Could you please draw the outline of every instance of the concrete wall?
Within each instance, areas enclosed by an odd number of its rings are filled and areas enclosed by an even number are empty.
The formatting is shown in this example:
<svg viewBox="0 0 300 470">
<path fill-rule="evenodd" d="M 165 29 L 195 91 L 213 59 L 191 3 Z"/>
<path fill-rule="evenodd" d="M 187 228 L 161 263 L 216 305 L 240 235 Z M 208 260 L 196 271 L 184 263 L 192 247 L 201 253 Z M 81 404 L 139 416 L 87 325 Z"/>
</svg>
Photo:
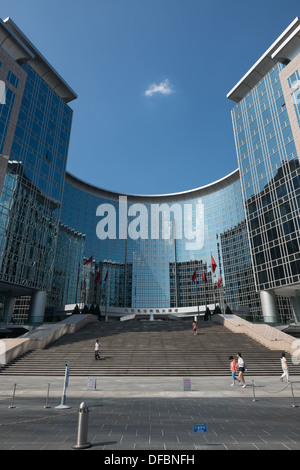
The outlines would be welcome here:
<svg viewBox="0 0 300 470">
<path fill-rule="evenodd" d="M 229 315 L 224 314 L 220 315 L 213 315 L 211 320 L 222 324 L 231 331 L 235 333 L 244 333 L 266 347 L 271 350 L 282 350 L 288 353 L 293 354 L 295 351 L 295 338 L 273 327 L 266 324 L 261 324 L 251 323 L 235 315 Z"/>
<path fill-rule="evenodd" d="M 85 315 L 72 315 L 66 319 L 58 323 L 50 324 L 43 324 L 31 330 L 20 338 L 4 339 L 0 341 L 0 364 L 7 364 L 17 357 L 31 350 L 39 349 L 43 349 L 67 333 L 74 333 L 82 328 L 88 323 L 96 321 L 98 319 L 94 315 L 89 314 Z"/>
</svg>

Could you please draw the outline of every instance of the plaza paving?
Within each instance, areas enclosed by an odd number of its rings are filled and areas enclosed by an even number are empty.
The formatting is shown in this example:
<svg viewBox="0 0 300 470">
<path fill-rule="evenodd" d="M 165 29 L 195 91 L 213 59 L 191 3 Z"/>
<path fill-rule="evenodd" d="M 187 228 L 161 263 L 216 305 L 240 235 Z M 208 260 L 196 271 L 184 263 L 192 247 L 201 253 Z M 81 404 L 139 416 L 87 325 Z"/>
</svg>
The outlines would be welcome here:
<svg viewBox="0 0 300 470">
<path fill-rule="evenodd" d="M 100 449 L 99 459 L 121 455 L 140 455 L 137 451 L 144 451 L 144 457 L 158 452 L 162 454 L 175 453 L 192 455 L 197 464 L 201 450 L 300 450 L 300 379 L 292 377 L 292 385 L 280 382 L 279 377 L 246 377 L 247 387 L 231 386 L 231 376 L 226 377 L 194 377 L 190 378 L 191 390 L 184 390 L 183 377 L 96 377 L 96 389 L 87 390 L 88 377 L 70 377 L 64 403 L 70 408 L 57 408 L 62 402 L 64 377 L 27 377 L 1 376 L 0 389 L 0 450 L 72 450 L 77 441 L 78 417 L 78 407 L 83 401 L 89 406 L 87 440 L 92 445 L 81 453 Z M 207 424 L 207 432 L 195 432 L 194 425 Z M 147 464 L 146 458 L 135 463 L 137 467 Z"/>
</svg>

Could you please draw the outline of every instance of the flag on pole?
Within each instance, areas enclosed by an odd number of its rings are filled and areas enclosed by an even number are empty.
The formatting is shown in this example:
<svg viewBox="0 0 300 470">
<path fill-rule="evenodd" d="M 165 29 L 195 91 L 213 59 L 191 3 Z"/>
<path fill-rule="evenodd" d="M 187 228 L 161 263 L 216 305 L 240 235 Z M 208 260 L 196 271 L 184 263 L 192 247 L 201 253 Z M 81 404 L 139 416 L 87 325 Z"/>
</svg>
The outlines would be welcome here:
<svg viewBox="0 0 300 470">
<path fill-rule="evenodd" d="M 202 276 L 203 283 L 204 281 L 206 283 L 207 282 L 207 278 L 205 272 L 206 271 L 203 271 Z"/>
<path fill-rule="evenodd" d="M 92 262 L 93 256 L 92 254 L 91 257 L 84 262 L 83 265 L 85 265 Z"/>
<path fill-rule="evenodd" d="M 219 288 L 221 286 L 222 282 L 222 278 L 221 277 L 218 279 L 217 288 Z"/>
<path fill-rule="evenodd" d="M 108 277 L 108 270 L 107 270 L 104 280 L 105 283 Z"/>
<path fill-rule="evenodd" d="M 215 271 L 217 267 L 216 263 L 212 255 L 211 258 L 211 269 L 214 274 L 215 272 Z"/>
<path fill-rule="evenodd" d="M 94 280 L 94 282 L 96 282 L 100 280 L 100 270 L 97 274 L 97 275 Z"/>
<path fill-rule="evenodd" d="M 195 269 L 193 274 L 192 277 L 192 278 L 193 283 L 196 279 L 196 269 Z"/>
</svg>

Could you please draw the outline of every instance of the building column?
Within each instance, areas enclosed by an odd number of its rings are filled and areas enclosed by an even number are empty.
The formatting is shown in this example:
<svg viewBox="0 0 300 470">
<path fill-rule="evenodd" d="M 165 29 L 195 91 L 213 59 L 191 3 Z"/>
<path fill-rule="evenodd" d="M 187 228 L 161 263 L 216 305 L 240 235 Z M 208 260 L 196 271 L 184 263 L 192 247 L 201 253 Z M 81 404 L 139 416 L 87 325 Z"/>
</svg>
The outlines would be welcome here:
<svg viewBox="0 0 300 470">
<path fill-rule="evenodd" d="M 13 314 L 15 303 L 16 298 L 8 294 L 5 294 L 5 298 L 3 312 L 3 321 L 7 323 L 9 323 L 10 322 L 13 315 Z"/>
<path fill-rule="evenodd" d="M 47 296 L 47 292 L 45 291 L 37 291 L 32 294 L 31 301 L 30 314 L 29 321 L 32 323 L 40 323 L 44 321 L 44 316 L 46 304 Z"/>
<path fill-rule="evenodd" d="M 268 323 L 274 323 L 279 321 L 279 318 L 277 306 L 275 292 L 273 291 L 260 291 L 260 295 L 263 317 L 264 321 Z"/>
<path fill-rule="evenodd" d="M 297 295 L 290 297 L 290 302 L 292 306 L 294 312 L 295 322 L 300 323 L 300 290 L 296 290 L 295 293 Z"/>
</svg>

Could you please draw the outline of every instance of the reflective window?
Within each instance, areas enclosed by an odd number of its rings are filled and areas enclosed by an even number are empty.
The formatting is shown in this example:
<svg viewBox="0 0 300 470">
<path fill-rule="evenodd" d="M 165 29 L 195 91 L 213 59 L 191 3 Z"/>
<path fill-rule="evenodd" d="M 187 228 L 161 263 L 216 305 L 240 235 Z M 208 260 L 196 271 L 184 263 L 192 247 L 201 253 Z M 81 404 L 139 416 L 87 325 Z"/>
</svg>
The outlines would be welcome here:
<svg viewBox="0 0 300 470">
<path fill-rule="evenodd" d="M 297 71 L 291 75 L 288 79 L 289 87 L 292 88 L 293 88 L 298 85 L 298 83 L 300 80 L 300 73 L 297 69 Z"/>
<path fill-rule="evenodd" d="M 16 88 L 18 87 L 19 79 L 10 71 L 8 71 L 7 78 L 7 79 L 11 85 L 14 85 L 12 86 Z"/>
<path fill-rule="evenodd" d="M 286 256 L 288 252 L 300 256 L 298 243 L 291 241 L 291 237 L 300 238 L 299 224 L 300 218 L 298 196 L 296 190 L 299 186 L 300 169 L 299 162 L 284 100 L 279 75 L 284 66 L 278 63 L 248 94 L 232 111 L 233 124 L 236 136 L 236 143 L 247 222 L 253 255 L 253 264 L 256 281 L 260 290 L 269 289 L 295 282 L 299 282 L 300 278 Z M 299 123 L 298 89 L 292 94 L 294 104 Z M 288 78 L 291 89 L 299 79 L 299 71 Z M 260 124 L 258 128 L 254 130 L 252 116 L 254 115 Z M 239 134 L 247 135 L 247 146 L 240 141 Z"/>
<path fill-rule="evenodd" d="M 0 280 L 33 289 L 50 291 L 59 224 L 60 211 L 72 115 L 72 111 L 27 63 L 21 66 L 28 73 L 17 121 L 6 173 L 3 183 L 0 205 Z M 0 151 L 2 150 L 16 95 L 8 86 L 6 96 L 6 104 L 0 106 Z M 16 89 L 19 84 L 18 79 L 12 72 L 8 72 L 7 81 Z"/>
</svg>

